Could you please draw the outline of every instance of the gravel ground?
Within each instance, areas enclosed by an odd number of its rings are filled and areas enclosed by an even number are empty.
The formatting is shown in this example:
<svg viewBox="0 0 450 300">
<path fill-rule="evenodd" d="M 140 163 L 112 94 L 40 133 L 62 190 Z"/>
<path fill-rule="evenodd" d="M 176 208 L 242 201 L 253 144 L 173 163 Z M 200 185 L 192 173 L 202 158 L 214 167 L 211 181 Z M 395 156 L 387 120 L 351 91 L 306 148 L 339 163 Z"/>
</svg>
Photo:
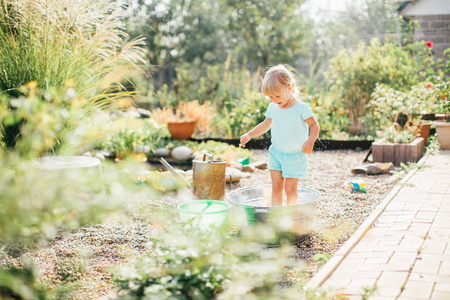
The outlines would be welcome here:
<svg viewBox="0 0 450 300">
<path fill-rule="evenodd" d="M 80 228 L 71 232 L 62 232 L 45 247 L 33 249 L 19 255 L 0 255 L 0 264 L 5 266 L 20 265 L 23 258 L 31 258 L 39 268 L 39 280 L 44 281 L 55 287 L 62 282 L 79 282 L 81 286 L 75 299 L 92 299 L 106 294 L 113 288 L 109 271 L 111 267 L 117 266 L 133 256 L 146 252 L 156 223 L 150 223 L 139 218 L 131 218 L 122 223 L 104 224 Z M 311 277 L 318 271 L 317 264 L 312 258 L 316 253 L 335 253 L 393 188 L 396 180 L 390 175 L 362 176 L 367 184 L 367 193 L 352 192 L 346 183 L 356 177 L 351 174 L 351 169 L 362 164 L 367 151 L 357 152 L 350 150 L 329 150 L 313 152 L 308 159 L 308 178 L 300 180 L 300 184 L 318 190 L 321 194 L 311 232 L 303 241 L 296 245 L 295 257 L 309 263 L 304 271 L 307 277 Z M 241 179 L 239 183 L 227 187 L 227 192 L 240 187 L 271 183 L 269 170 L 256 170 L 250 177 Z M 166 196 L 154 201 L 146 207 L 160 207 L 169 204 L 174 207 L 176 203 L 182 201 L 183 197 Z M 254 160 L 267 162 L 268 154 L 266 150 L 254 150 Z"/>
</svg>

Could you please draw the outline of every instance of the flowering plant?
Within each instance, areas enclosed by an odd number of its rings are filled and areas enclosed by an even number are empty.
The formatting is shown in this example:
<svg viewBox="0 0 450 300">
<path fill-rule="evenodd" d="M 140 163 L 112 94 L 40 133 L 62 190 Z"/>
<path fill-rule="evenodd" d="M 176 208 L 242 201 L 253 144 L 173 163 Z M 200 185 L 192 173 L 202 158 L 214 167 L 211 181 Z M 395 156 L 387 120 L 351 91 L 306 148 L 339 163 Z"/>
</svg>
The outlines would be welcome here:
<svg viewBox="0 0 450 300">
<path fill-rule="evenodd" d="M 443 83 L 435 86 L 437 89 L 435 106 L 436 112 L 445 114 L 445 120 L 450 123 L 450 99 L 449 101 L 450 93 L 450 80 L 448 81 Z"/>
</svg>

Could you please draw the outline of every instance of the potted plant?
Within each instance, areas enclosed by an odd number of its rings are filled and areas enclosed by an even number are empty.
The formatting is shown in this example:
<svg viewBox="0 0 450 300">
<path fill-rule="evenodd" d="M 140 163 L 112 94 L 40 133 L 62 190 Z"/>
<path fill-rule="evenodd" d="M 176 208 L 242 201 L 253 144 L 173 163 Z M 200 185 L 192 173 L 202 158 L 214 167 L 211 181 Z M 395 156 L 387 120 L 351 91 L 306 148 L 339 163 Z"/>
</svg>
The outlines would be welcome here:
<svg viewBox="0 0 450 300">
<path fill-rule="evenodd" d="M 383 84 L 378 84 L 372 96 L 373 100 L 370 105 L 370 107 L 378 118 L 381 127 L 389 127 L 392 121 L 390 116 L 394 116 L 394 112 L 402 111 L 408 113 L 413 119 L 414 123 L 417 128 L 416 132 L 419 137 L 423 137 L 426 145 L 432 123 L 434 122 L 422 119 L 431 113 L 433 113 L 436 105 L 436 94 L 437 88 L 430 83 L 423 82 L 414 86 L 413 86 L 407 91 L 400 91 Z"/>
<path fill-rule="evenodd" d="M 181 140 L 185 140 L 191 137 L 198 126 L 200 131 L 204 131 L 209 129 L 213 113 L 208 101 L 204 104 L 199 104 L 198 100 L 187 102 L 180 102 L 180 103 L 175 110 L 165 107 L 156 109 L 152 111 L 152 118 L 160 124 L 166 124 L 173 139 Z"/>
<path fill-rule="evenodd" d="M 438 141 L 442 149 L 450 150 L 450 99 L 449 101 L 450 93 L 450 80 L 444 83 L 436 86 L 438 88 L 438 92 L 436 96 L 437 99 L 436 104 L 436 112 L 440 113 L 440 115 L 437 115 L 439 119 L 435 124 Z"/>
<path fill-rule="evenodd" d="M 372 157 L 374 162 L 391 162 L 396 166 L 400 166 L 401 163 L 416 162 L 422 157 L 425 145 L 424 138 L 417 136 L 418 130 L 418 126 L 409 120 L 409 115 L 401 111 L 396 116 L 394 124 L 385 131 L 383 138 L 372 143 Z"/>
</svg>

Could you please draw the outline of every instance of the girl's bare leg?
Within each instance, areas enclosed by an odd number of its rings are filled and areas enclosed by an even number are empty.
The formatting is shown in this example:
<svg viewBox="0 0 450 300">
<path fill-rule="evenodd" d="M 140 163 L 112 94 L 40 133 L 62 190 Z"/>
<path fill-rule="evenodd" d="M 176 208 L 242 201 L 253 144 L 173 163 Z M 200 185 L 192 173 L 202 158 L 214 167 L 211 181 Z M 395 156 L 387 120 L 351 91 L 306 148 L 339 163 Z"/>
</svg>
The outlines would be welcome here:
<svg viewBox="0 0 450 300">
<path fill-rule="evenodd" d="M 285 187 L 287 198 L 287 205 L 296 205 L 298 202 L 298 195 L 297 190 L 298 178 L 286 178 L 286 182 Z"/>
<path fill-rule="evenodd" d="M 282 204 L 282 196 L 285 183 L 285 181 L 283 177 L 282 176 L 282 172 L 280 171 L 270 170 L 271 177 L 272 181 L 272 206 L 281 206 Z"/>
</svg>

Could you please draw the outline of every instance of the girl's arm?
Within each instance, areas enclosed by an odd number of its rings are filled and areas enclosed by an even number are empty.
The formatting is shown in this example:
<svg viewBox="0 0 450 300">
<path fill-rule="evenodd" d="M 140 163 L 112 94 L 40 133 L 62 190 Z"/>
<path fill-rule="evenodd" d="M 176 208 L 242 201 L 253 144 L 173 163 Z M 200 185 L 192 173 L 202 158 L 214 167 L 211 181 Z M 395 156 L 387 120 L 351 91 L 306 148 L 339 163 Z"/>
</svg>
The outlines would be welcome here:
<svg viewBox="0 0 450 300">
<path fill-rule="evenodd" d="M 320 127 L 314 117 L 309 118 L 304 121 L 309 125 L 310 129 L 310 133 L 308 138 L 302 146 L 302 149 L 303 153 L 308 154 L 312 153 L 314 145 L 315 142 L 319 135 Z"/>
<path fill-rule="evenodd" d="M 245 145 L 250 139 L 263 134 L 268 131 L 271 127 L 272 122 L 271 119 L 267 118 L 265 120 L 256 126 L 251 130 L 240 137 L 240 142 L 242 147 L 245 147 Z"/>
</svg>

